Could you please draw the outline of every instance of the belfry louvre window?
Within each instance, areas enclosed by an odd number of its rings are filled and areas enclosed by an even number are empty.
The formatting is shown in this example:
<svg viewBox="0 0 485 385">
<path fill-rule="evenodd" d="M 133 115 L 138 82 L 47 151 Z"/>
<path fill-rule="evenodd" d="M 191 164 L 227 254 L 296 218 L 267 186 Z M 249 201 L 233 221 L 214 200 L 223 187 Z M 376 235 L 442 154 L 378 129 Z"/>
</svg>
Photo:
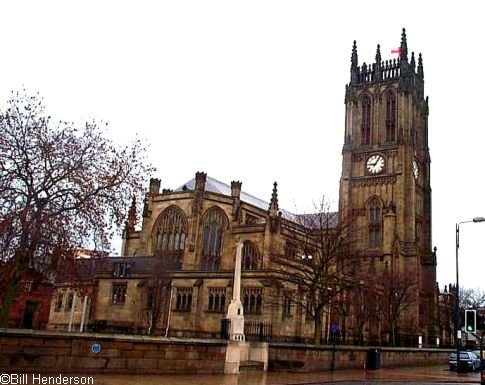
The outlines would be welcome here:
<svg viewBox="0 0 485 385">
<path fill-rule="evenodd" d="M 227 288 L 209 288 L 208 306 L 207 310 L 209 311 L 216 312 L 223 312 L 225 311 L 226 289 Z"/>
<path fill-rule="evenodd" d="M 388 92 L 386 100 L 386 142 L 395 142 L 396 126 L 396 117 L 397 113 L 396 106 L 396 98 L 394 92 Z"/>
<path fill-rule="evenodd" d="M 185 246 L 185 242 L 187 231 L 187 220 L 182 210 L 175 206 L 170 206 L 162 212 L 157 230 L 155 250 L 157 254 L 167 257 L 176 262 L 179 268 L 181 263 Z"/>
<path fill-rule="evenodd" d="M 257 246 L 253 243 L 247 240 L 244 244 L 242 252 L 242 268 L 245 270 L 253 270 L 261 268 L 261 257 Z"/>
<path fill-rule="evenodd" d="M 262 308 L 262 288 L 247 288 L 243 290 L 243 306 L 245 314 L 261 314 Z"/>
<path fill-rule="evenodd" d="M 114 283 L 112 286 L 112 303 L 115 304 L 123 304 L 126 302 L 127 284 L 125 283 Z"/>
<path fill-rule="evenodd" d="M 377 199 L 373 199 L 369 204 L 369 247 L 373 248 L 377 248 L 381 246 L 382 232 L 382 212 L 380 203 Z"/>
<path fill-rule="evenodd" d="M 228 223 L 225 213 L 220 208 L 212 208 L 207 211 L 204 217 L 202 231 L 202 254 L 200 260 L 200 268 L 203 270 L 220 270 L 224 231 L 226 230 Z"/>
<path fill-rule="evenodd" d="M 369 145 L 371 142 L 371 100 L 368 96 L 363 96 L 361 104 L 362 111 L 361 122 L 361 145 Z"/>
<path fill-rule="evenodd" d="M 175 310 L 180 311 L 189 312 L 191 311 L 192 301 L 192 287 L 178 287 L 176 290 L 176 299 Z"/>
</svg>

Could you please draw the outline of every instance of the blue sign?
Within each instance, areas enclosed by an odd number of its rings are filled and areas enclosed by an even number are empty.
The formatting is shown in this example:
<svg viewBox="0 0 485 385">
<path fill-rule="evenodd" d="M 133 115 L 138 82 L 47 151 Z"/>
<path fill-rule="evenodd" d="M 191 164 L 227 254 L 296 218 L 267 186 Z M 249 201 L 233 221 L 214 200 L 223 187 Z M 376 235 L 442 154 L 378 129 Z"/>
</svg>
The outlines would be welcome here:
<svg viewBox="0 0 485 385">
<path fill-rule="evenodd" d="M 97 352 L 98 354 L 101 350 L 101 345 L 97 343 L 94 343 L 91 348 L 91 351 L 96 354 Z"/>
<path fill-rule="evenodd" d="M 339 332 L 339 325 L 337 324 L 332 324 L 331 329 L 331 333 L 334 334 L 338 334 Z"/>
</svg>

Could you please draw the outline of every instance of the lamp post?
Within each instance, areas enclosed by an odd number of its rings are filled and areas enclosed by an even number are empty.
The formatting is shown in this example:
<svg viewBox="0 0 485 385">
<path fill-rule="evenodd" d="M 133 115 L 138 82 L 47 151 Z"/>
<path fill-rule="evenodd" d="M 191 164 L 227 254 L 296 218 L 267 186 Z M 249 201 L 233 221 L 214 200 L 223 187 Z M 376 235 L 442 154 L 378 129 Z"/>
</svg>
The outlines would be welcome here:
<svg viewBox="0 0 485 385">
<path fill-rule="evenodd" d="M 471 220 L 467 221 L 463 221 L 456 224 L 456 274 L 455 311 L 455 330 L 456 360 L 456 367 L 457 373 L 459 370 L 459 355 L 460 345 L 458 336 L 462 334 L 461 333 L 459 301 L 459 271 L 458 266 L 459 244 L 459 228 L 461 224 L 468 223 L 476 223 L 485 221 L 485 217 L 476 217 Z"/>
</svg>

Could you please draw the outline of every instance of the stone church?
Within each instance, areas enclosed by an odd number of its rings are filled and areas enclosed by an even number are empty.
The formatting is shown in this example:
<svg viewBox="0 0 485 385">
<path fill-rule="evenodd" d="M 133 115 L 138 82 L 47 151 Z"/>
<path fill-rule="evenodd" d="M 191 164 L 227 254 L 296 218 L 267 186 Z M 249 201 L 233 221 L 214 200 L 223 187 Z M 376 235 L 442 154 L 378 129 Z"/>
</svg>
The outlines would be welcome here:
<svg viewBox="0 0 485 385">
<path fill-rule="evenodd" d="M 76 328 L 81 323 L 98 330 L 150 333 L 159 335 L 216 338 L 221 337 L 228 306 L 232 297 L 237 242 L 243 242 L 241 293 L 247 334 L 281 341 L 313 341 L 315 326 L 303 301 L 295 300 L 305 296 L 300 285 L 274 284 L 275 260 L 276 255 L 294 259 L 297 264 L 312 256 L 307 249 L 309 237 L 315 253 L 315 226 L 306 226 L 301 217 L 279 208 L 276 182 L 267 202 L 242 191 L 242 182 L 224 183 L 198 171 L 194 178 L 174 190 L 161 189 L 160 180 L 152 179 L 140 214 L 133 202 L 123 235 L 122 256 L 82 262 L 91 265 L 84 302 L 80 299 L 74 305 L 72 288 L 60 284 L 52 301 L 49 328 L 57 329 L 69 327 Z M 331 335 L 349 343 L 361 342 L 388 343 L 397 338 L 401 343 L 417 345 L 419 335 L 429 344 L 436 335 L 436 254 L 431 245 L 431 211 L 430 156 L 428 146 L 428 100 L 424 93 L 423 57 L 408 53 L 406 35 L 403 29 L 399 59 L 382 61 L 379 44 L 373 65 L 359 64 L 356 42 L 351 53 L 350 82 L 346 85 L 342 167 L 338 213 L 326 213 L 328 232 L 344 224 L 350 229 L 345 234 L 346 253 L 359 261 L 354 266 L 353 286 L 328 298 L 322 310 L 321 338 L 325 342 Z M 387 298 L 386 306 L 391 310 L 385 313 L 374 305 L 376 295 Z M 141 229 L 134 228 L 138 217 L 142 217 Z M 336 292 L 338 284 L 325 289 Z M 386 288 L 381 282 L 390 282 Z"/>
</svg>

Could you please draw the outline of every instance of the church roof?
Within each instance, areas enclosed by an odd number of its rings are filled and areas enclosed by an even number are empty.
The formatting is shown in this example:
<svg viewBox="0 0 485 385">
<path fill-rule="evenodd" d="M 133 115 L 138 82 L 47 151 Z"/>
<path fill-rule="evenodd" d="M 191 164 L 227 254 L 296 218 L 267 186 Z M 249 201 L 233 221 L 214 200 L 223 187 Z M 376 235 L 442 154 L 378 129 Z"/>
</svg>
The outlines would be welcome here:
<svg viewBox="0 0 485 385">
<path fill-rule="evenodd" d="M 207 175 L 205 186 L 205 191 L 210 192 L 222 194 L 227 196 L 231 196 L 231 188 L 230 186 L 211 177 Z M 262 209 L 267 210 L 269 206 L 269 203 L 245 192 L 241 191 L 240 199 L 244 202 L 251 204 Z M 195 190 L 195 178 L 193 178 L 187 182 L 183 185 L 176 189 L 175 191 L 183 191 L 187 189 L 191 190 Z"/>
<path fill-rule="evenodd" d="M 294 214 L 284 209 L 280 209 L 283 218 L 300 224 L 306 227 L 313 228 L 321 227 L 319 222 L 316 217 L 320 217 L 318 213 L 304 214 Z M 223 182 L 217 180 L 207 175 L 205 185 L 205 191 L 222 194 L 222 195 L 231 196 L 231 186 Z M 241 190 L 240 199 L 242 201 L 267 211 L 269 207 L 269 202 L 263 200 Z M 195 189 L 195 178 L 193 178 L 176 189 L 176 192 Z M 328 215 L 329 221 L 329 227 L 332 228 L 337 226 L 338 216 L 336 212 L 332 212 L 323 215 Z"/>
</svg>

